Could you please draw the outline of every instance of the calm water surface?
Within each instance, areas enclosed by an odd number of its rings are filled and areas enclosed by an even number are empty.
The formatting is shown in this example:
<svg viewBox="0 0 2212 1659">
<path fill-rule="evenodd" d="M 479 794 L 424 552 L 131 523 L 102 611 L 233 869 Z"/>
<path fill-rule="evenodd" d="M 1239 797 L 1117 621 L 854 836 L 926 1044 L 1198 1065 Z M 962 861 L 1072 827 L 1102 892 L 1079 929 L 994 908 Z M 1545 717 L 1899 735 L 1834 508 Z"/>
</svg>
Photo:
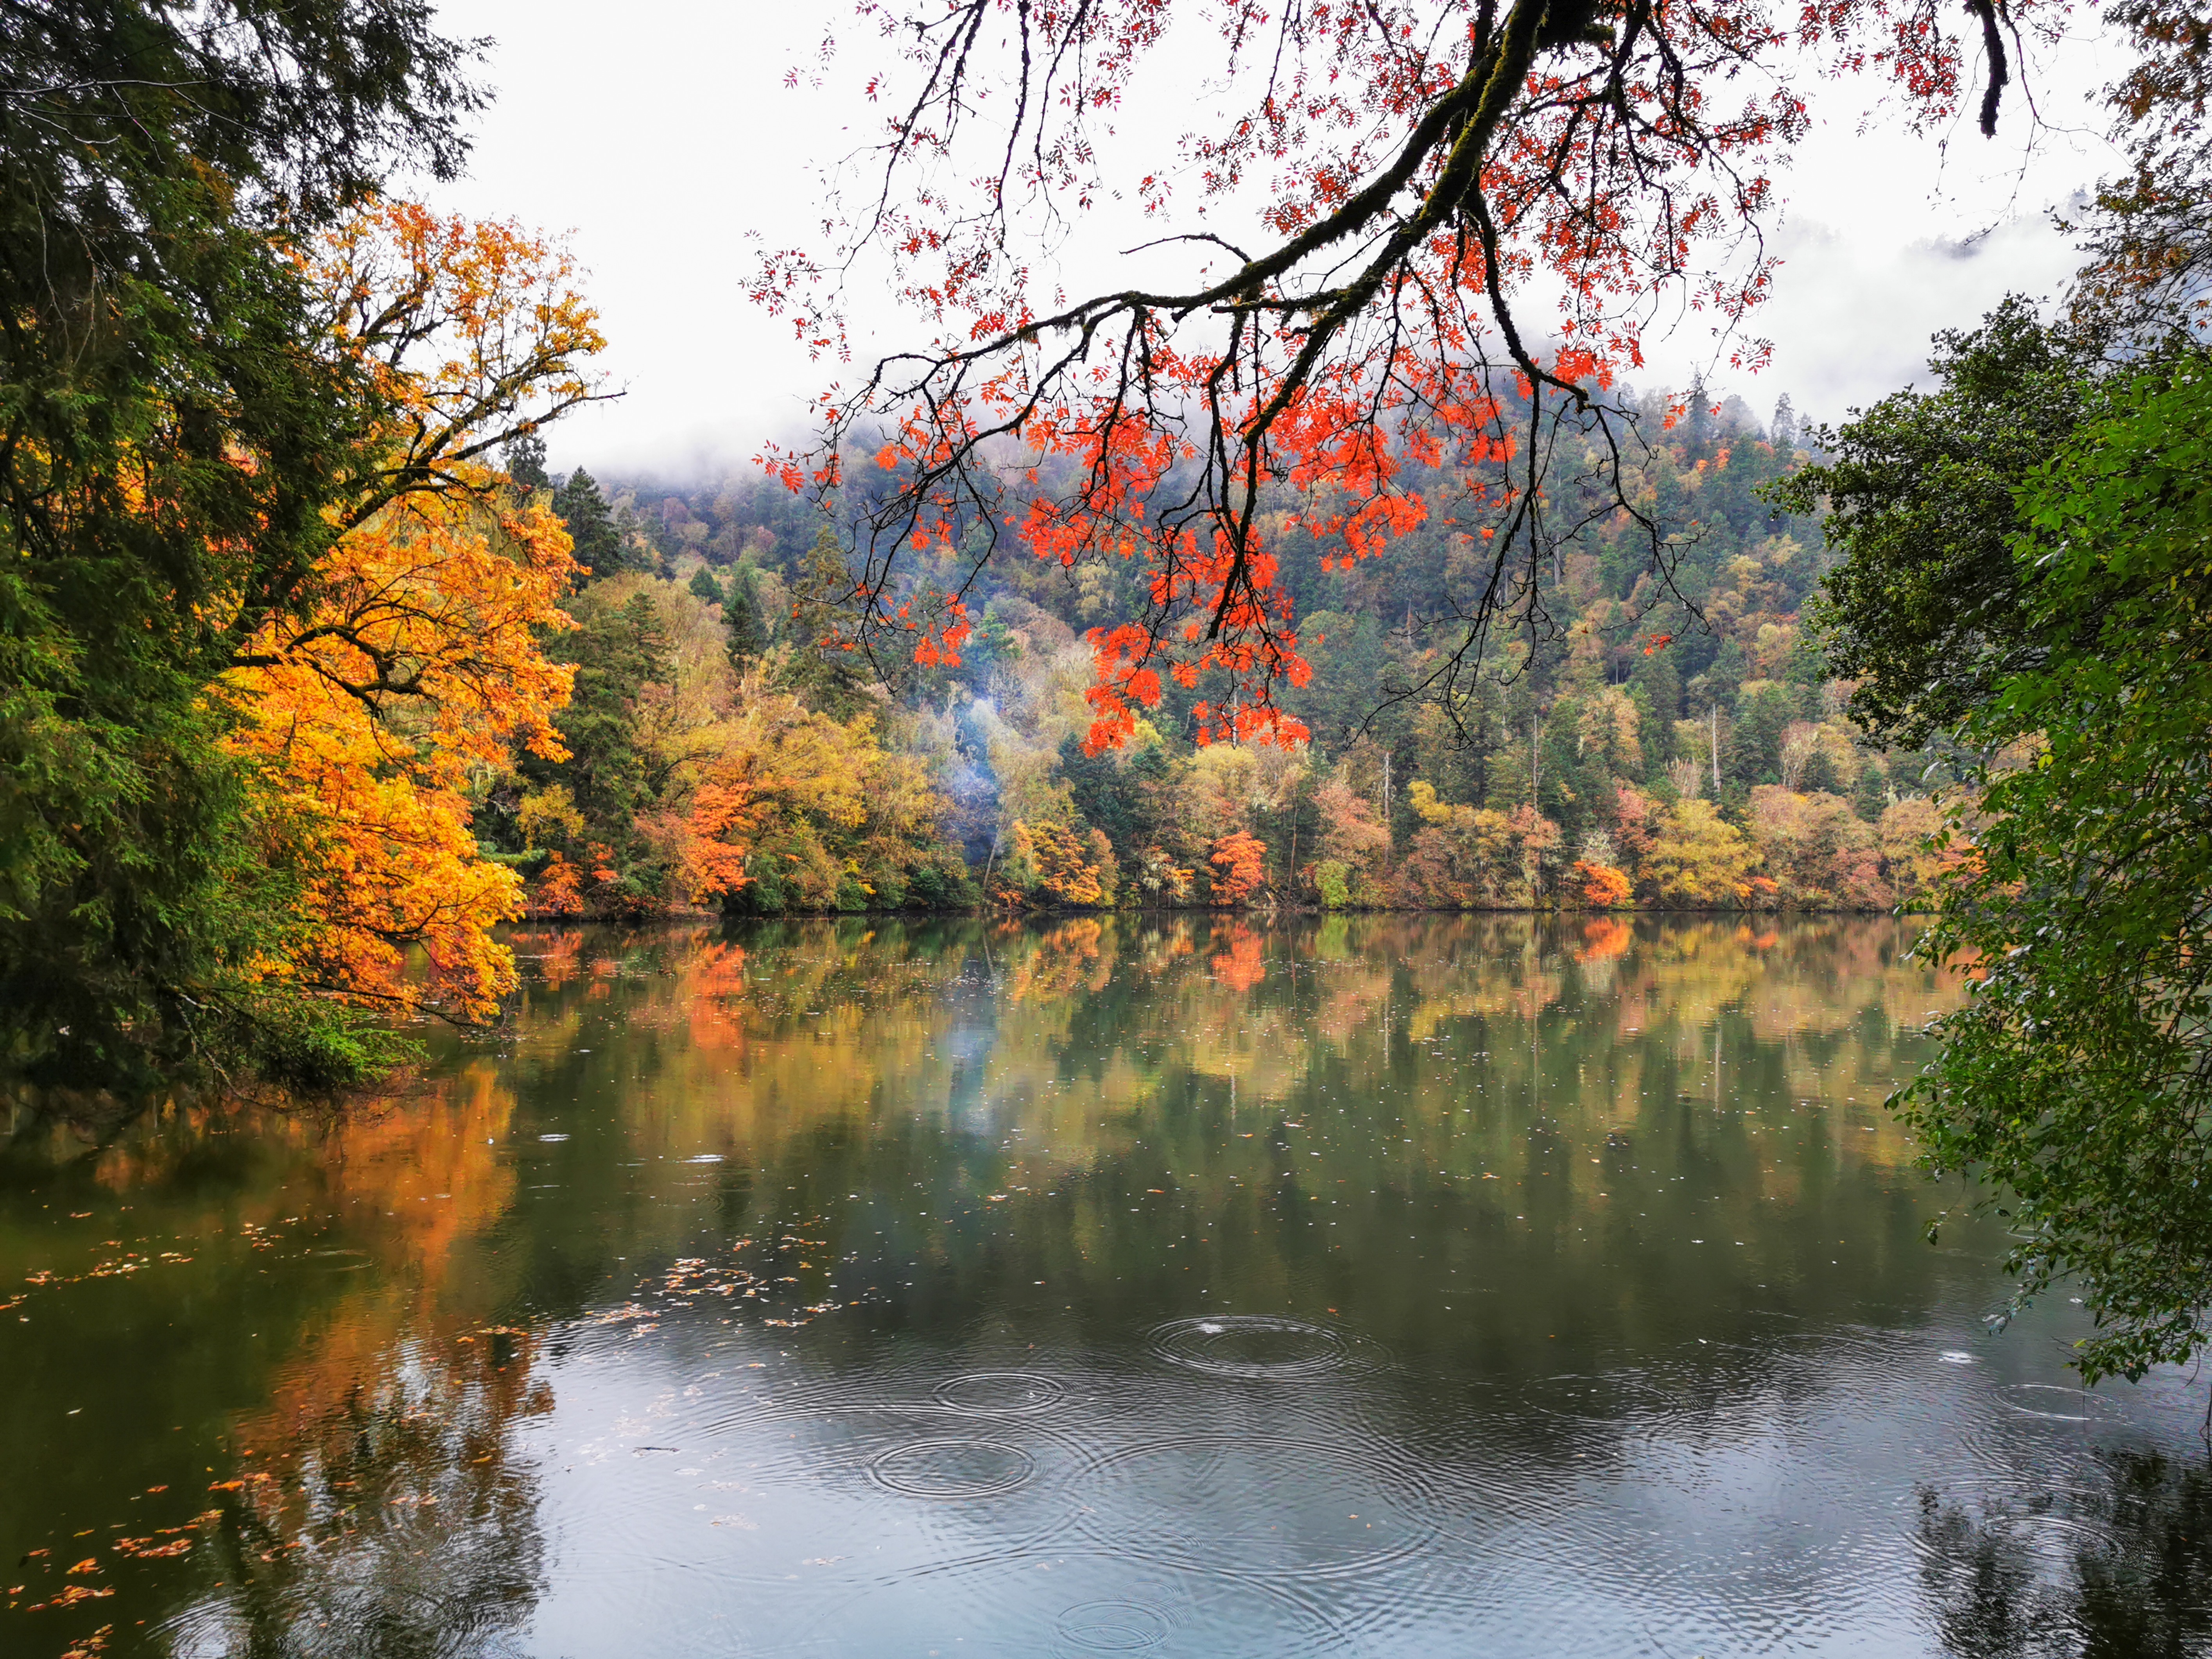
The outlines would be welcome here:
<svg viewBox="0 0 2212 1659">
<path fill-rule="evenodd" d="M 1921 1236 L 1951 1192 L 1923 1182 L 1880 1100 L 1926 1058 L 1914 1029 L 1955 992 L 1903 957 L 1908 933 L 1887 921 L 1771 925 L 1360 917 L 1273 927 L 1198 918 L 519 934 L 529 981 L 510 1030 L 445 1048 L 421 1091 L 345 1124 L 170 1112 L 105 1139 L 19 1119 L 0 1160 L 0 1654 L 1145 1656 L 2203 1654 L 2212 1648 L 2212 1492 L 2197 1432 L 2206 1385 L 2173 1374 L 2081 1395 L 2062 1366 L 2081 1314 L 2063 1297 L 1994 1334 L 2002 1237 L 1982 1224 Z"/>
</svg>

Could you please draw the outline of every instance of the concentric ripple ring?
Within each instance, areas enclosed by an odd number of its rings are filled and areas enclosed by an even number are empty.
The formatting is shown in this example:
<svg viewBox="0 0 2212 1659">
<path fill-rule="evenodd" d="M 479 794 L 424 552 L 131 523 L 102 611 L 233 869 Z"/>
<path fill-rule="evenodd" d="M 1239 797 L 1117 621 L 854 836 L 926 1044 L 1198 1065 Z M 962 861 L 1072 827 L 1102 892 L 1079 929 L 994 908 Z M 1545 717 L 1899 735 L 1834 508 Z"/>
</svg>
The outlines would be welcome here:
<svg viewBox="0 0 2212 1659">
<path fill-rule="evenodd" d="M 1036 1460 L 1026 1449 L 1004 1442 L 960 1437 L 946 1437 L 906 1443 L 879 1454 L 866 1466 L 870 1478 L 885 1489 L 908 1496 L 936 1499 L 960 1499 L 988 1497 L 1010 1491 L 1027 1482 L 1036 1471 Z"/>
<path fill-rule="evenodd" d="M 1066 1609 L 1057 1620 L 1056 1633 L 1062 1641 L 1087 1650 L 1104 1652 L 1135 1652 L 1158 1647 L 1166 1641 L 1174 1628 L 1170 1619 L 1156 1608 L 1128 1601 L 1106 1600 L 1082 1603 Z"/>
<path fill-rule="evenodd" d="M 1025 1415 L 1045 1412 L 1061 1403 L 1068 1393 L 1066 1385 L 1055 1377 L 1036 1373 L 1010 1370 L 972 1372 L 947 1379 L 933 1389 L 932 1399 L 940 1407 L 963 1413 L 988 1416 Z"/>
<path fill-rule="evenodd" d="M 1346 1365 L 1355 1355 L 1354 1344 L 1345 1334 L 1328 1327 L 1285 1316 L 1255 1315 L 1224 1315 L 1177 1320 L 1153 1328 L 1149 1335 L 1152 1352 L 1168 1364 L 1216 1376 L 1255 1378 L 1294 1377 L 1334 1370 Z"/>
</svg>

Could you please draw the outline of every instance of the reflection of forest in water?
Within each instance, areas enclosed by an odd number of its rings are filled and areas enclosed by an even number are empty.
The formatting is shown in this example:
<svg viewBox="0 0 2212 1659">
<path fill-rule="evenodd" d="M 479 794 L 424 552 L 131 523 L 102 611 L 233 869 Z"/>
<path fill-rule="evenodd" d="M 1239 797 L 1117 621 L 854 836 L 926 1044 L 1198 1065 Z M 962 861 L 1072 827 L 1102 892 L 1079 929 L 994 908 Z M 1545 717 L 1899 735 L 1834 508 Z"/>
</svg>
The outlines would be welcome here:
<svg viewBox="0 0 2212 1659">
<path fill-rule="evenodd" d="M 93 1149 L 58 1128 L 21 1127 L 0 1167 L 0 1285 L 27 1279 L 0 1393 L 0 1432 L 22 1478 L 0 1502 L 0 1547 L 29 1558 L 7 1620 L 120 1652 L 402 1654 L 506 1651 L 558 1574 L 532 1426 L 556 1410 L 561 1363 L 609 1332 L 678 1355 L 745 1328 L 829 1376 L 860 1350 L 958 1350 L 981 1321 L 1060 1352 L 1115 1356 L 1163 1320 L 1205 1310 L 1358 1310 L 1359 1327 L 1423 1384 L 1368 1376 L 1363 1408 L 1409 1454 L 1448 1463 L 1475 1438 L 1540 1472 L 1634 1460 L 1638 1439 L 1601 1413 L 1495 1412 L 1545 1379 L 1638 1364 L 1677 1443 L 1724 1449 L 1746 1414 L 1816 1410 L 1840 1364 L 1815 1333 L 1903 1329 L 1990 1294 L 1988 1237 L 1922 1241 L 1931 1201 L 1881 1099 L 1924 1057 L 1917 1025 L 1955 994 L 1906 957 L 1906 929 L 1856 919 L 1763 924 L 1384 916 L 1267 924 L 1183 915 L 1011 924 L 943 921 L 764 924 L 744 930 L 518 934 L 528 981 L 512 1027 L 489 1042 L 449 1044 L 419 1095 L 341 1123 L 167 1111 Z M 1932 1498 L 1919 1541 L 1929 1617 L 1959 1654 L 2198 1650 L 2186 1646 L 2035 1647 L 2065 1601 L 2075 1629 L 2156 1630 L 2204 1601 L 2202 1477 L 2108 1459 L 2066 1504 L 2090 1565 L 2051 1553 L 2051 1522 L 2004 1504 Z M 64 1433 L 70 1407 L 102 1429 Z"/>
<path fill-rule="evenodd" d="M 1972 1504 L 1948 1501 L 1932 1491 L 1923 1493 L 1919 1530 L 1923 1582 L 1945 1651 L 1966 1659 L 2183 1659 L 2212 1651 L 2212 1470 L 2153 1454 L 2099 1455 L 2085 1480 L 2062 1490 L 2025 1480 L 2014 1493 Z"/>
</svg>

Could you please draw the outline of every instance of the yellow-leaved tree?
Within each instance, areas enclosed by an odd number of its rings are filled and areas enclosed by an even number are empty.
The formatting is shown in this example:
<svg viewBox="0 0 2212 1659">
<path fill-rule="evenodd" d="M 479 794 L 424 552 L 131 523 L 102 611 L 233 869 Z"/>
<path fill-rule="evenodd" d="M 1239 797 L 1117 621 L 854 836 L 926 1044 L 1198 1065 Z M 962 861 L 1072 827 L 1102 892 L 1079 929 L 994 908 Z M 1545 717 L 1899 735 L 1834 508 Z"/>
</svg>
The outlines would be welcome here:
<svg viewBox="0 0 2212 1659">
<path fill-rule="evenodd" d="M 410 204 L 382 204 L 329 238 L 313 274 L 331 304 L 330 346 L 367 368 L 379 402 L 347 493 L 332 511 L 337 536 L 294 600 L 258 620 L 222 687 L 248 714 L 232 742 L 255 766 L 270 821 L 306 848 L 299 911 L 260 969 L 269 981 L 375 1006 L 483 1018 L 515 980 L 511 953 L 492 936 L 495 923 L 520 914 L 520 882 L 509 868 L 481 854 L 470 825 L 469 783 L 525 751 L 559 756 L 551 716 L 568 697 L 572 671 L 548 661 L 540 641 L 569 623 L 560 605 L 575 568 L 562 521 L 519 495 L 486 459 L 495 447 L 596 395 L 584 362 L 604 344 L 566 255 L 513 227 L 441 217 Z"/>
</svg>

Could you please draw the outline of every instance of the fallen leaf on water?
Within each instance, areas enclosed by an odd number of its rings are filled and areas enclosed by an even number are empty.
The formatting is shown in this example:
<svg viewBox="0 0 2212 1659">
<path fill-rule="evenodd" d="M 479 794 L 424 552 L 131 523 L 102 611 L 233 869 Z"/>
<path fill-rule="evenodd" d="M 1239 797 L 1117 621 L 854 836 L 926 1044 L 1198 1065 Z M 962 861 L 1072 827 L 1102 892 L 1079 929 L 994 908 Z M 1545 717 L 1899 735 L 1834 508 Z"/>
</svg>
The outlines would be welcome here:
<svg viewBox="0 0 2212 1659">
<path fill-rule="evenodd" d="M 88 1599 L 100 1599 L 112 1596 L 117 1593 L 112 1587 L 94 1587 L 83 1585 L 67 1586 L 45 1603 L 33 1604 L 26 1611 L 37 1611 L 50 1607 L 64 1607 Z"/>
</svg>

